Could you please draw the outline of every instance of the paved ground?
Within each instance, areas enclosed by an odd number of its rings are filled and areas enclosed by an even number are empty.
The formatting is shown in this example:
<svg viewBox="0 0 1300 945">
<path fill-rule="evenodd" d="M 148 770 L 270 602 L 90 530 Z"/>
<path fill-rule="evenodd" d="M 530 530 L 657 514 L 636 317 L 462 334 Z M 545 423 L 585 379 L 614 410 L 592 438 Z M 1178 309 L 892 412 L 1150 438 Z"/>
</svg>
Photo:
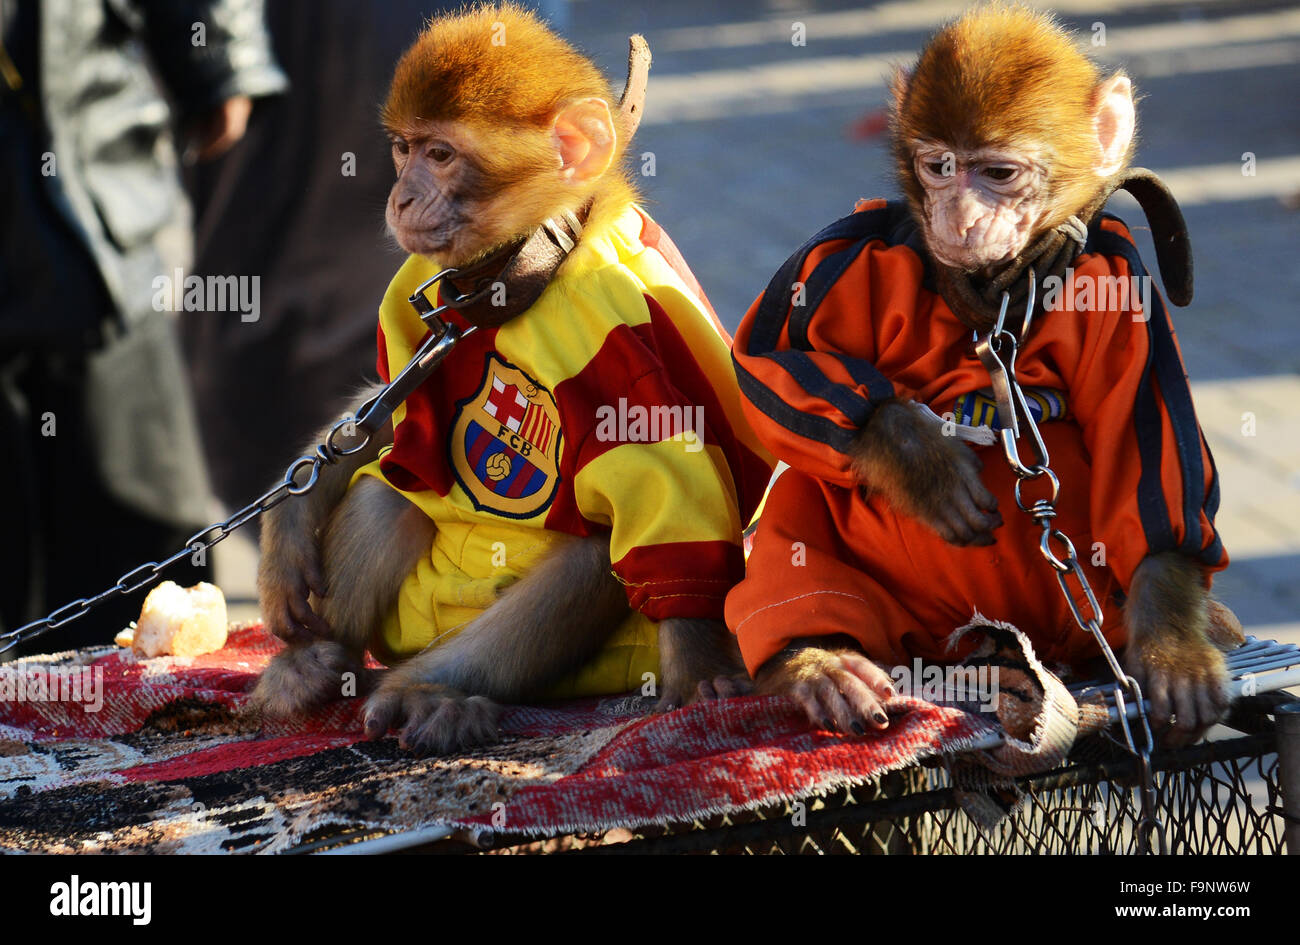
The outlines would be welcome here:
<svg viewBox="0 0 1300 945">
<path fill-rule="evenodd" d="M 1219 465 L 1223 486 L 1221 531 L 1234 562 L 1217 587 L 1254 632 L 1300 639 L 1300 325 L 1295 308 L 1300 289 L 1300 215 L 1284 202 L 1300 191 L 1300 6 L 1233 0 L 1195 4 L 1154 0 L 1063 0 L 1053 6 L 1070 25 L 1106 41 L 1095 49 L 1108 63 L 1128 69 L 1141 93 L 1139 162 L 1163 175 L 1183 204 L 1196 251 L 1196 300 L 1175 315 L 1202 422 Z M 935 24 L 966 5 L 935 0 L 862 5 L 848 2 L 699 2 L 611 3 L 581 0 L 569 6 L 569 33 L 615 76 L 623 74 L 627 33 L 644 32 L 655 54 L 646 115 L 635 150 L 654 153 L 655 174 L 642 181 L 650 209 L 675 239 L 731 329 L 786 255 L 821 226 L 848 211 L 857 197 L 895 194 L 883 139 L 854 137 L 849 130 L 884 104 L 888 68 L 911 57 Z M 225 545 L 219 562 L 222 582 L 236 596 L 251 596 L 249 549 Z M 1136 225 L 1136 209 L 1118 200 L 1111 206 Z M 1242 175 L 1244 153 L 1255 155 L 1255 175 Z M 796 22 L 806 29 L 806 46 L 792 45 Z"/>
</svg>

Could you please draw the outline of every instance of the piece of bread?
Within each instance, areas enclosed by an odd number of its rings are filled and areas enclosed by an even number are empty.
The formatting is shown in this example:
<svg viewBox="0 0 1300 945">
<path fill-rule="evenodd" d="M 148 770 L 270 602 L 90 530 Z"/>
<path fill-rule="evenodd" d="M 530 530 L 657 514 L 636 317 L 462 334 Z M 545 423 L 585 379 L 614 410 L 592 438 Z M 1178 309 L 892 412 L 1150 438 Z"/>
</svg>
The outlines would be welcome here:
<svg viewBox="0 0 1300 945">
<path fill-rule="evenodd" d="M 168 655 L 187 657 L 216 651 L 225 645 L 228 626 L 226 602 L 220 589 L 210 583 L 200 583 L 190 588 L 183 588 L 171 581 L 166 581 L 152 590 L 145 599 L 141 615 L 128 643 L 136 655 L 146 658 Z M 126 645 L 125 633 L 117 635 L 119 644 Z"/>
</svg>

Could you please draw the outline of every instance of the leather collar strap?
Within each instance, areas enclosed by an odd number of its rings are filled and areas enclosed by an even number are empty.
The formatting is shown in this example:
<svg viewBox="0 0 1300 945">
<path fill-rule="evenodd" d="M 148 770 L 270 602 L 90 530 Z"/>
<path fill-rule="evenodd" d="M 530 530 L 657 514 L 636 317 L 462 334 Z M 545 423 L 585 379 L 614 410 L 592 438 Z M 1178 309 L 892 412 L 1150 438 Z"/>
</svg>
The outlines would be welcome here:
<svg viewBox="0 0 1300 945">
<path fill-rule="evenodd" d="M 537 301 L 581 236 L 590 203 L 575 213 L 569 211 L 547 220 L 525 239 L 504 247 L 477 263 L 458 272 L 454 280 L 449 277 L 443 280 L 448 291 L 440 292 L 440 299 L 472 325 L 481 328 L 497 327 L 526 311 Z"/>
<path fill-rule="evenodd" d="M 1186 225 L 1176 201 L 1164 183 L 1150 170 L 1135 167 L 1101 191 L 1085 209 L 1047 233 L 987 279 L 935 262 L 940 293 L 962 323 L 983 334 L 995 325 L 1004 290 L 1010 293 L 1009 313 L 1015 313 L 1011 328 L 1016 331 L 1028 292 L 1027 270 L 1032 266 L 1039 284 L 1050 275 L 1062 278 L 1084 248 L 1090 224 L 1116 189 L 1125 189 L 1136 198 L 1150 223 L 1160 271 L 1168 298 L 1177 306 L 1186 306 L 1192 299 L 1192 257 Z M 1043 292 L 1039 290 L 1035 317 L 1042 314 Z"/>
</svg>

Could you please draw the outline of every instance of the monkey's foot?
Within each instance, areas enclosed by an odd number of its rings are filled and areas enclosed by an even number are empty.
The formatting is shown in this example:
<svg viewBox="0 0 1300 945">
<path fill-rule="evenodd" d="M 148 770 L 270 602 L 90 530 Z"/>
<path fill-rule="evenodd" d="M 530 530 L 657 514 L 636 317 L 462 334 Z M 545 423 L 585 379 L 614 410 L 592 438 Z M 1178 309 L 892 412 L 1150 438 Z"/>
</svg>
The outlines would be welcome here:
<svg viewBox="0 0 1300 945">
<path fill-rule="evenodd" d="M 882 730 L 888 727 L 888 717 L 883 706 L 896 692 L 893 681 L 886 672 L 860 652 L 845 649 L 828 651 L 812 644 L 774 656 L 760 671 L 758 687 L 759 693 L 786 696 L 803 708 L 811 724 L 828 730 L 864 734 L 868 727 Z"/>
<path fill-rule="evenodd" d="M 754 686 L 747 673 L 723 674 L 701 679 L 692 687 L 688 681 L 679 686 L 666 682 L 663 693 L 653 709 L 654 713 L 665 713 L 699 701 L 710 701 L 744 696 L 753 692 Z"/>
<path fill-rule="evenodd" d="M 670 618 L 660 622 L 658 629 L 661 671 L 661 690 L 654 711 L 660 714 L 704 700 L 714 700 L 745 695 L 753 690 L 752 682 L 744 666 L 736 639 L 720 620 Z"/>
<path fill-rule="evenodd" d="M 501 707 L 483 696 L 469 696 L 458 690 L 432 683 L 409 683 L 394 674 L 384 681 L 367 702 L 363 715 L 367 738 L 375 738 L 400 725 L 399 745 L 417 754 L 444 754 L 461 749 L 497 741 L 499 737 L 498 722 Z"/>
<path fill-rule="evenodd" d="M 361 668 L 358 656 L 347 650 L 343 645 L 333 641 L 316 641 L 310 644 L 290 646 L 275 656 L 259 678 L 244 711 L 254 717 L 285 718 L 303 714 L 319 706 L 352 693 L 354 687 L 363 686 L 367 675 Z"/>
</svg>

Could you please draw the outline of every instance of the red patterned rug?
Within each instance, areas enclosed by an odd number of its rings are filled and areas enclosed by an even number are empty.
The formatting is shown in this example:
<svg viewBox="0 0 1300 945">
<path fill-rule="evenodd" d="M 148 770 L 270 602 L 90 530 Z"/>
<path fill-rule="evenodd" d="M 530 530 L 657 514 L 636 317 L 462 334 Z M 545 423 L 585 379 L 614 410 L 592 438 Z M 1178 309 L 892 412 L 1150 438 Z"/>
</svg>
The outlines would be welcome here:
<svg viewBox="0 0 1300 945">
<path fill-rule="evenodd" d="M 439 824 L 485 827 L 533 837 L 691 820 L 801 798 L 868 781 L 932 755 L 960 751 L 995 725 L 988 719 L 902 697 L 890 703 L 891 725 L 885 734 L 849 737 L 809 730 L 800 713 L 780 700 L 754 697 L 694 705 L 664 716 L 647 715 L 651 700 L 632 697 L 581 700 L 542 707 L 510 707 L 502 717 L 503 742 L 453 757 L 415 759 L 398 748 L 395 737 L 364 741 L 358 719 L 362 700 L 349 700 L 300 722 L 256 728 L 239 715 L 248 689 L 279 644 L 256 626 L 234 629 L 224 650 L 200 658 L 135 660 L 126 652 L 101 648 L 32 659 L 0 666 L 0 849 L 40 852 L 280 853 L 321 835 L 354 830 L 401 832 Z"/>
</svg>

